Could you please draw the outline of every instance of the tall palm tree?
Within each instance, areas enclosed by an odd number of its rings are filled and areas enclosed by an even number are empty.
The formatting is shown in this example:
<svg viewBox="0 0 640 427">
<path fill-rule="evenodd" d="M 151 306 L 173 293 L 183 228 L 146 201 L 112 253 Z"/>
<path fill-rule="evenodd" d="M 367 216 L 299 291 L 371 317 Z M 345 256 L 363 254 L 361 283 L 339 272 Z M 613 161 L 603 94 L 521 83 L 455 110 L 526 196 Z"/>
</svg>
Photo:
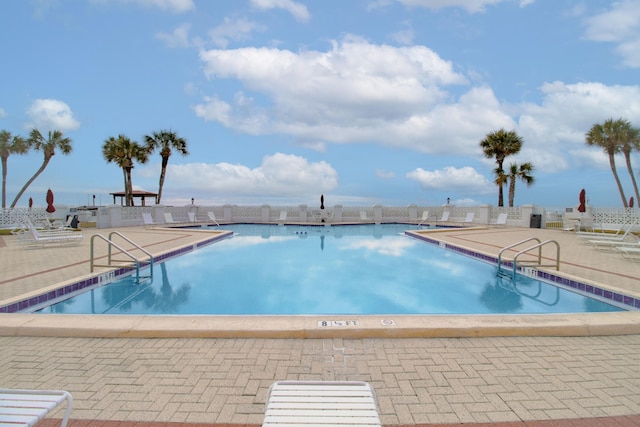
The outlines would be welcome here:
<svg viewBox="0 0 640 427">
<path fill-rule="evenodd" d="M 586 144 L 590 146 L 595 145 L 601 147 L 608 156 L 611 169 L 619 191 L 624 207 L 629 207 L 616 169 L 614 156 L 621 151 L 622 147 L 620 143 L 624 127 L 624 120 L 620 119 L 614 120 L 611 118 L 606 120 L 603 124 L 594 124 L 586 135 Z"/>
<path fill-rule="evenodd" d="M 2 208 L 6 208 L 6 181 L 8 169 L 8 159 L 11 154 L 26 154 L 29 150 L 30 147 L 27 140 L 19 136 L 12 136 L 10 132 L 3 130 L 0 133 L 0 155 L 2 167 Z"/>
<path fill-rule="evenodd" d="M 145 137 L 146 146 L 150 153 L 159 148 L 162 161 L 161 172 L 159 182 L 159 187 L 156 199 L 156 204 L 160 204 L 168 160 L 172 153 L 172 149 L 175 150 L 184 156 L 188 155 L 187 142 L 184 138 L 179 137 L 176 132 L 169 130 L 161 130 Z"/>
<path fill-rule="evenodd" d="M 504 173 L 503 165 L 505 157 L 518 153 L 521 149 L 523 141 L 521 137 L 514 131 L 507 131 L 502 129 L 490 133 L 480 143 L 483 153 L 486 158 L 495 158 L 498 166 L 495 171 L 496 175 L 496 183 L 499 189 L 498 202 L 499 207 L 504 206 L 503 197 L 503 184 L 506 182 L 501 177 Z"/>
<path fill-rule="evenodd" d="M 525 183 L 528 186 L 532 185 L 535 181 L 535 179 L 532 174 L 534 168 L 533 164 L 529 162 L 526 162 L 519 165 L 515 164 L 510 164 L 507 175 L 509 182 L 509 190 L 508 199 L 509 207 L 514 207 L 514 200 L 516 181 L 519 179 Z"/>
<path fill-rule="evenodd" d="M 631 151 L 640 151 L 640 129 L 632 127 L 630 122 L 625 120 L 621 126 L 621 138 L 619 142 L 621 145 L 621 150 L 625 157 L 626 164 L 634 189 L 636 200 L 640 200 L 640 195 L 631 163 Z"/>
<path fill-rule="evenodd" d="M 57 150 L 64 155 L 70 154 L 72 150 L 72 141 L 69 137 L 64 137 L 63 132 L 58 130 L 49 131 L 46 139 L 37 128 L 31 130 L 27 144 L 36 151 L 42 151 L 44 156 L 43 163 L 33 176 L 27 182 L 16 196 L 10 207 L 14 208 L 22 195 L 31 184 L 45 169 L 54 155 L 55 155 Z"/>
<path fill-rule="evenodd" d="M 134 161 L 145 164 L 148 159 L 148 150 L 143 146 L 121 134 L 117 138 L 111 137 L 105 140 L 102 148 L 103 156 L 108 163 L 115 163 L 122 168 L 124 180 L 125 196 L 126 206 L 133 206 L 133 190 L 131 176 L 131 172 L 134 167 Z"/>
</svg>

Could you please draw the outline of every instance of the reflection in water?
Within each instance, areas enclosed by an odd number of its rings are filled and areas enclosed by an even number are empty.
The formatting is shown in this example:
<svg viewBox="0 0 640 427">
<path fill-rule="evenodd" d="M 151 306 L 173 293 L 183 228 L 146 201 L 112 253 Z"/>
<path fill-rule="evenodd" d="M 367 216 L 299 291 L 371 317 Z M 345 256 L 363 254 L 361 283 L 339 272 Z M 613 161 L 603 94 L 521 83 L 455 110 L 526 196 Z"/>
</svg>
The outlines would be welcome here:
<svg viewBox="0 0 640 427">
<path fill-rule="evenodd" d="M 586 307 L 593 311 L 615 311 L 615 308 L 597 301 L 589 301 L 579 295 L 527 278 L 514 282 L 496 277 L 496 267 L 398 234 L 404 226 L 398 226 L 394 229 L 382 226 L 332 227 L 251 227 L 237 228 L 233 237 L 155 265 L 154 281 L 136 285 L 131 278 L 102 287 L 46 310 L 46 312 L 132 314 L 453 314 L 579 312 Z"/>
<path fill-rule="evenodd" d="M 508 289 L 501 284 L 502 278 L 496 276 L 495 280 L 486 283 L 484 288 L 480 295 L 479 301 L 492 313 L 514 313 L 519 311 L 522 307 L 522 303 L 521 296 L 512 289 Z"/>
<path fill-rule="evenodd" d="M 190 286 L 185 282 L 176 289 L 171 285 L 167 271 L 166 262 L 159 265 L 162 279 L 159 284 L 149 280 L 138 283 L 132 276 L 106 286 L 99 287 L 77 297 L 64 301 L 46 309 L 45 312 L 56 313 L 63 313 L 86 312 L 94 314 L 137 314 L 141 312 L 159 314 L 172 314 L 180 312 L 180 307 L 189 303 Z M 88 305 L 91 307 L 83 311 L 78 311 L 78 306 Z"/>
</svg>

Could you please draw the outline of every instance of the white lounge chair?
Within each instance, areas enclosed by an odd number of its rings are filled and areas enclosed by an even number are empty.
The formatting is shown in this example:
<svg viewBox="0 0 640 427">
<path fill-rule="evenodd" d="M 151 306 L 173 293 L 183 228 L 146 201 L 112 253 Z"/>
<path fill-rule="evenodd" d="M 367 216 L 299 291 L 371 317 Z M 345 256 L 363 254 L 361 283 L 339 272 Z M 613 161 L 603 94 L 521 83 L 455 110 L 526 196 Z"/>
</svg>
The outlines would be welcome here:
<svg viewBox="0 0 640 427">
<path fill-rule="evenodd" d="M 618 235 L 608 235 L 606 233 L 603 237 L 597 236 L 593 236 L 589 239 L 584 242 L 592 245 L 598 245 L 602 246 L 605 245 L 609 245 L 617 243 L 624 242 L 627 237 L 637 222 L 637 221 L 632 222 L 628 227 L 622 235 L 616 234 Z"/>
<path fill-rule="evenodd" d="M 424 210 L 422 216 L 421 221 L 416 225 L 420 226 L 424 224 L 428 219 L 429 217 L 429 212 L 427 209 L 425 212 Z"/>
<path fill-rule="evenodd" d="M 170 223 L 168 224 L 175 223 L 171 212 L 164 212 L 165 223 Z"/>
<path fill-rule="evenodd" d="M 207 214 L 210 220 L 212 221 L 218 226 L 220 225 L 216 219 L 215 213 L 212 211 L 208 211 Z"/>
<path fill-rule="evenodd" d="M 270 387 L 267 398 L 263 427 L 278 426 L 300 426 L 307 425 L 312 426 L 381 426 L 374 389 L 368 383 L 355 381 L 280 381 L 275 383 Z"/>
<path fill-rule="evenodd" d="M 142 214 L 144 225 L 155 225 L 155 223 L 150 213 L 144 212 Z"/>
<path fill-rule="evenodd" d="M 65 223 L 60 220 L 51 221 L 49 218 L 44 218 L 39 221 L 43 224 L 44 230 L 61 231 L 73 231 L 71 224 L 73 220 L 73 216 L 69 215 Z"/>
<path fill-rule="evenodd" d="M 194 212 L 188 212 L 187 214 L 190 222 L 195 223 L 196 221 L 196 213 Z"/>
<path fill-rule="evenodd" d="M 81 233 L 72 233 L 65 231 L 57 232 L 40 232 L 35 229 L 35 227 L 29 227 L 28 229 L 17 234 L 18 240 L 24 247 L 31 247 L 44 246 L 48 244 L 71 245 L 80 243 L 84 237 Z"/>
<path fill-rule="evenodd" d="M 78 244 L 83 240 L 83 236 L 80 232 L 58 231 L 45 231 L 37 230 L 29 218 L 24 218 L 23 220 L 25 225 L 24 228 L 17 230 L 11 232 L 17 236 L 19 243 L 28 248 L 37 247 L 41 247 L 50 244 L 65 245 Z"/>
<path fill-rule="evenodd" d="M 600 231 L 589 231 L 591 232 L 583 231 L 577 231 L 576 234 L 578 238 L 590 239 L 595 238 L 610 238 L 619 235 L 620 233 L 624 233 L 624 223 L 618 229 L 611 232 L 607 232 L 604 228 L 601 228 Z"/>
<path fill-rule="evenodd" d="M 640 243 L 637 244 L 621 245 L 615 246 L 615 250 L 616 249 L 626 258 L 631 259 L 636 261 L 640 261 Z"/>
<path fill-rule="evenodd" d="M 463 223 L 473 223 L 474 219 L 475 212 L 468 212 L 465 219 L 464 219 Z"/>
<path fill-rule="evenodd" d="M 72 407 L 72 397 L 69 392 L 60 390 L 32 390 L 10 389 L 0 389 L 0 425 L 18 427 L 27 426 L 31 427 L 35 425 L 42 419 L 59 406 L 66 402 L 66 409 L 61 423 L 61 427 L 66 427 Z"/>
<path fill-rule="evenodd" d="M 280 212 L 280 215 L 278 221 L 278 225 L 284 225 L 286 221 L 287 217 L 287 212 L 288 211 L 284 210 Z"/>
<path fill-rule="evenodd" d="M 446 211 L 446 209 L 442 214 L 442 215 L 439 221 L 442 222 L 447 222 L 449 221 L 450 211 Z"/>
<path fill-rule="evenodd" d="M 508 216 L 508 213 L 500 213 L 496 221 L 491 223 L 491 225 L 495 225 L 500 226 L 506 225 L 507 220 Z"/>
<path fill-rule="evenodd" d="M 369 219 L 367 215 L 367 212 L 363 210 L 361 210 L 360 213 L 360 220 L 363 222 L 371 222 L 373 221 Z"/>
</svg>

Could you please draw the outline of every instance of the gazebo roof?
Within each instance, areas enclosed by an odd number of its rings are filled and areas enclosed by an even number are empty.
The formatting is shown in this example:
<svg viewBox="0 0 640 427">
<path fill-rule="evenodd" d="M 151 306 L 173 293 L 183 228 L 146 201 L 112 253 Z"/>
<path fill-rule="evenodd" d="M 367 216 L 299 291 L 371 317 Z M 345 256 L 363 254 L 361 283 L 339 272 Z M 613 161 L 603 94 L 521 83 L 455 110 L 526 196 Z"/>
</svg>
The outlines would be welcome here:
<svg viewBox="0 0 640 427">
<path fill-rule="evenodd" d="M 157 193 L 150 192 L 146 191 L 137 190 L 133 190 L 131 194 L 132 194 L 133 197 L 156 197 Z M 122 191 L 118 191 L 120 192 L 115 192 L 109 193 L 112 195 L 118 197 L 124 197 L 126 192 Z"/>
<path fill-rule="evenodd" d="M 150 197 L 154 199 L 157 197 L 157 193 L 150 192 L 146 191 L 137 190 L 133 190 L 131 194 L 133 198 L 139 198 L 142 202 L 142 206 L 145 206 L 145 199 Z M 116 198 L 120 198 L 122 204 L 127 194 L 123 191 L 115 192 L 110 193 L 114 199 L 114 205 L 116 202 Z"/>
</svg>

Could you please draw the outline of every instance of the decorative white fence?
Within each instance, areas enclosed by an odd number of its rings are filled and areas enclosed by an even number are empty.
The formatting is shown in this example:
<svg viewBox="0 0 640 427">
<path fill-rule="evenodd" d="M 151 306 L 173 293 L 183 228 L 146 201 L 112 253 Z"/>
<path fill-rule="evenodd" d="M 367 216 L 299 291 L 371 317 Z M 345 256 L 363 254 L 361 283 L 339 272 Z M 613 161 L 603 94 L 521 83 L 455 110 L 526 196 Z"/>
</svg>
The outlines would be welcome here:
<svg viewBox="0 0 640 427">
<path fill-rule="evenodd" d="M 628 208 L 588 208 L 587 213 L 581 213 L 570 207 L 563 212 L 549 210 L 531 205 L 509 208 L 499 208 L 486 205 L 470 207 L 460 207 L 452 205 L 432 206 L 422 206 L 412 205 L 404 207 L 375 205 L 362 207 L 336 205 L 322 210 L 305 205 L 291 206 L 264 205 L 235 205 L 207 206 L 189 205 L 180 207 L 159 205 L 126 207 L 116 205 L 95 207 L 75 207 L 57 206 L 56 212 L 52 214 L 47 213 L 44 208 L 26 208 L 6 209 L 0 210 L 0 228 L 11 228 L 19 224 L 21 217 L 28 216 L 34 221 L 47 217 L 64 220 L 70 215 L 76 216 L 81 227 L 111 228 L 144 225 L 142 213 L 149 213 L 156 224 L 166 223 L 165 213 L 171 213 L 174 222 L 184 224 L 192 222 L 189 214 L 194 214 L 195 222 L 212 222 L 208 213 L 213 213 L 219 222 L 254 223 L 280 223 L 282 212 L 286 212 L 286 223 L 323 223 L 327 224 L 372 222 L 377 223 L 411 223 L 416 224 L 422 221 L 424 212 L 428 212 L 428 224 L 438 223 L 445 211 L 449 213 L 448 223 L 462 223 L 469 212 L 473 212 L 473 221 L 464 225 L 489 225 L 495 223 L 502 212 L 508 214 L 506 226 L 515 227 L 549 228 L 562 229 L 593 228 L 618 229 L 620 225 L 638 222 L 635 229 L 640 231 L 640 209 Z"/>
</svg>

